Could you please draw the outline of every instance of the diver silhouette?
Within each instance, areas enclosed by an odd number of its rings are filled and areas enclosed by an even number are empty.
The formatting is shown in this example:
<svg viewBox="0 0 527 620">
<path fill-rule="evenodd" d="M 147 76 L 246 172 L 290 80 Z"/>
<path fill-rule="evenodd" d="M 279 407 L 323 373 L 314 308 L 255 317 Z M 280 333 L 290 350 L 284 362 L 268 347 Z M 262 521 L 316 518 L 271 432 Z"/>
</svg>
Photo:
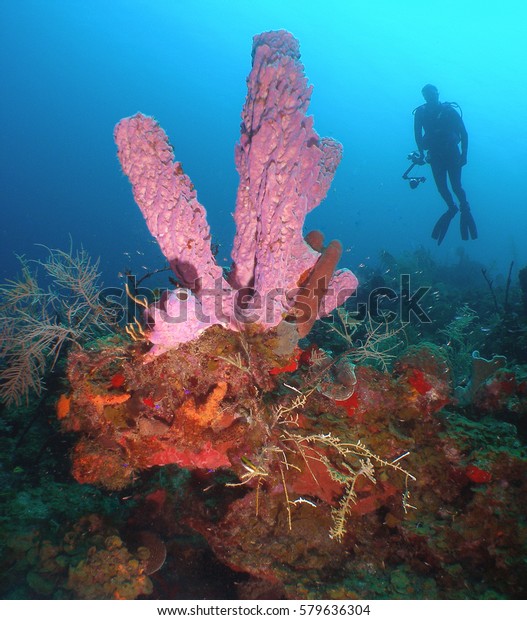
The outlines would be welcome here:
<svg viewBox="0 0 527 620">
<path fill-rule="evenodd" d="M 459 108 L 458 104 L 447 102 L 440 103 L 438 89 L 429 83 L 421 90 L 426 103 L 414 109 L 414 134 L 420 157 L 415 163 L 430 163 L 436 187 L 449 209 L 437 220 L 431 236 L 440 245 L 446 234 L 450 223 L 458 210 L 447 184 L 447 175 L 452 189 L 459 201 L 461 239 L 465 240 L 477 238 L 477 229 L 461 181 L 462 167 L 467 163 L 468 135 L 462 117 L 455 108 Z M 428 152 L 425 158 L 424 150 Z M 461 153 L 458 146 L 460 142 Z"/>
</svg>

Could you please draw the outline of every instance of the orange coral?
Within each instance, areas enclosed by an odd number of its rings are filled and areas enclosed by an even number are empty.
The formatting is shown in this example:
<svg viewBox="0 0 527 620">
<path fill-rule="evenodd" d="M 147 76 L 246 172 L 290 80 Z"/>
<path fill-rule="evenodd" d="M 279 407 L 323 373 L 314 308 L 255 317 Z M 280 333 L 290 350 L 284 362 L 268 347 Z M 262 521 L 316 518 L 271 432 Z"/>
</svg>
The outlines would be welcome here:
<svg viewBox="0 0 527 620">
<path fill-rule="evenodd" d="M 56 405 L 56 410 L 57 418 L 60 420 L 64 419 L 68 415 L 70 411 L 71 405 L 71 397 L 69 397 L 65 394 L 61 394 L 59 398 Z"/>
<path fill-rule="evenodd" d="M 127 462 L 123 460 L 117 452 L 101 449 L 96 445 L 88 441 L 81 440 L 74 449 L 72 461 L 72 473 L 74 478 L 81 484 L 101 484 L 111 490 L 120 490 L 128 485 L 132 481 L 133 475 L 133 470 Z"/>
<path fill-rule="evenodd" d="M 102 415 L 105 406 L 112 405 L 117 405 L 127 401 L 130 397 L 130 394 L 125 393 L 123 394 L 103 394 L 91 393 L 87 392 L 86 395 L 88 400 L 94 405 L 96 410 L 98 414 Z"/>
<path fill-rule="evenodd" d="M 215 419 L 221 417 L 218 409 L 221 402 L 226 394 L 228 386 L 226 382 L 219 382 L 208 396 L 203 404 L 197 404 L 194 398 L 187 399 L 180 408 L 179 413 L 187 419 L 201 427 L 210 426 Z"/>
</svg>

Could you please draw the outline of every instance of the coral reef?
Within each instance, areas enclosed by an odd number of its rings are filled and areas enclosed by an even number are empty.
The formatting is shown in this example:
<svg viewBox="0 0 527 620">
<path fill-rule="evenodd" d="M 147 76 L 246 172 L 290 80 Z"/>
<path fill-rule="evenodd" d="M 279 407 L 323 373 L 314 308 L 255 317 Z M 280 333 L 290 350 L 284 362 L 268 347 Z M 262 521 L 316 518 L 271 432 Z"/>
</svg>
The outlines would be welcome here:
<svg viewBox="0 0 527 620">
<path fill-rule="evenodd" d="M 316 347 L 294 354 L 294 363 L 276 360 L 272 343 L 266 348 L 260 333 L 247 342 L 241 335 L 215 326 L 199 338 L 145 364 L 141 363 L 148 344 L 107 341 L 95 351 L 71 352 L 68 373 L 71 392 L 60 402 L 61 426 L 82 438 L 72 453 L 74 476 L 89 475 L 89 482 L 111 490 L 123 488 L 118 530 L 92 515 L 51 533 L 43 528 L 64 505 L 45 506 L 51 492 L 18 492 L 8 506 L 17 516 L 24 504 L 32 517 L 41 512 L 41 525 L 29 527 L 25 535 L 8 536 L 2 562 L 10 562 L 13 575 L 25 569 L 29 591 L 45 597 L 93 597 L 212 596 L 194 589 L 200 578 L 188 573 L 214 558 L 235 573 L 223 577 L 241 584 L 231 597 L 261 596 L 265 591 L 286 598 L 467 598 L 524 596 L 526 536 L 525 528 L 527 455 L 514 425 L 492 417 L 515 405 L 524 411 L 527 397 L 522 376 L 500 368 L 481 384 L 472 403 L 461 408 L 456 404 L 448 358 L 438 346 L 410 346 L 394 360 L 391 372 L 361 363 L 354 367 L 353 393 L 342 401 L 334 398 L 339 377 Z M 191 530 L 202 534 L 214 556 L 191 536 Z M 79 494 L 86 495 L 86 480 L 80 478 Z M 92 460 L 86 460 L 85 449 L 93 451 Z M 7 513 L 4 523 L 14 524 Z"/>
</svg>

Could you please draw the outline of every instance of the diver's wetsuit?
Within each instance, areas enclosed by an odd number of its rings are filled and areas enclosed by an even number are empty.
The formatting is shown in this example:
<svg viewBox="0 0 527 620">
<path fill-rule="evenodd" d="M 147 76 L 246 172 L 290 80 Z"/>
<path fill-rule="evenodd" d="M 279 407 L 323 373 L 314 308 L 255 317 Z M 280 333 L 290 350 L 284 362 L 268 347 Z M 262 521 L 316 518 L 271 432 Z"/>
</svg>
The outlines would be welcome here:
<svg viewBox="0 0 527 620">
<path fill-rule="evenodd" d="M 415 110 L 414 121 L 414 131 L 416 143 L 422 156 L 424 149 L 428 151 L 427 161 L 431 166 L 434 178 L 438 191 L 449 208 L 437 222 L 431 237 L 441 243 L 447 231 L 449 223 L 457 212 L 457 208 L 447 184 L 447 175 L 451 186 L 459 201 L 461 216 L 461 235 L 463 239 L 468 239 L 469 232 L 473 239 L 477 238 L 477 233 L 467 200 L 466 194 L 461 183 L 461 169 L 466 160 L 468 141 L 468 135 L 462 119 L 452 105 L 448 103 L 425 103 Z M 461 141 L 462 149 L 461 154 L 458 145 Z"/>
<path fill-rule="evenodd" d="M 456 208 L 452 195 L 447 186 L 447 174 L 454 192 L 459 200 L 461 208 L 467 203 L 466 194 L 461 185 L 461 156 L 458 146 L 460 139 L 464 145 L 464 151 L 468 142 L 468 136 L 462 119 L 450 104 L 438 103 L 437 105 L 425 104 L 416 109 L 414 121 L 415 136 L 416 142 L 420 151 L 428 150 L 427 160 L 431 166 L 437 189 L 449 208 Z M 422 130 L 425 132 L 423 137 Z"/>
</svg>

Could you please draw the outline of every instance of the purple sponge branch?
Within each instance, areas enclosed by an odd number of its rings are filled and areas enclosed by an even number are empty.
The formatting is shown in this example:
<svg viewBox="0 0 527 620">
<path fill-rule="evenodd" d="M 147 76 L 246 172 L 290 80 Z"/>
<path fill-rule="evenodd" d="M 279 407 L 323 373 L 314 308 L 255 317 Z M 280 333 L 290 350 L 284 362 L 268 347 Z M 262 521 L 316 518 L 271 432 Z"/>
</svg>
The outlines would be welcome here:
<svg viewBox="0 0 527 620">
<path fill-rule="evenodd" d="M 222 269 L 217 265 L 211 250 L 211 237 L 204 207 L 198 202 L 195 190 L 189 178 L 183 171 L 180 163 L 174 160 L 172 148 L 164 131 L 154 119 L 139 113 L 132 117 L 122 119 L 115 128 L 114 137 L 118 147 L 118 156 L 123 170 L 132 184 L 134 197 L 142 212 L 151 233 L 155 238 L 175 274 L 185 286 L 195 291 L 204 287 L 212 289 L 217 281 L 222 278 Z"/>
<path fill-rule="evenodd" d="M 235 214 L 236 230 L 232 255 L 235 268 L 230 280 L 235 287 L 251 286 L 264 298 L 273 290 L 289 291 L 297 287 L 303 274 L 312 269 L 319 256 L 303 239 L 303 228 L 305 217 L 325 196 L 341 158 L 343 148 L 337 141 L 327 138 L 321 140 L 313 128 L 313 118 L 306 115 L 311 93 L 301 65 L 298 42 L 286 30 L 258 35 L 253 40 L 253 66 L 248 79 L 248 92 L 242 114 L 241 137 L 234 154 L 240 178 Z M 291 307 L 286 296 L 277 297 L 277 318 Z"/>
</svg>

